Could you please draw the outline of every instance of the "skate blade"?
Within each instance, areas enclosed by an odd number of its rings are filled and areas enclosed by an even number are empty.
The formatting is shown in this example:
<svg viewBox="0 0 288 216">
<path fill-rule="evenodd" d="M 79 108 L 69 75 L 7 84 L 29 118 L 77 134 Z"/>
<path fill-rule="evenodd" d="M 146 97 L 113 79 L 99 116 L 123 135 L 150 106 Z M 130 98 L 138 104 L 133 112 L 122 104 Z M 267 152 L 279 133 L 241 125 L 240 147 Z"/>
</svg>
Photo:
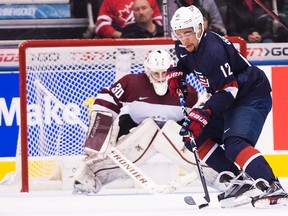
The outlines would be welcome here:
<svg viewBox="0 0 288 216">
<path fill-rule="evenodd" d="M 261 199 L 257 201 L 254 202 L 253 205 L 255 208 L 263 208 L 261 209 L 270 208 L 279 208 L 288 206 L 288 198 L 277 198 L 272 199 L 266 198 L 268 199 Z"/>
<path fill-rule="evenodd" d="M 251 198 L 246 196 L 241 196 L 237 198 L 234 197 L 226 199 L 220 201 L 220 204 L 222 208 L 232 208 L 241 206 L 251 203 Z"/>
<path fill-rule="evenodd" d="M 251 190 L 250 190 L 244 193 L 240 196 L 237 197 L 233 197 L 226 199 L 220 201 L 220 204 L 222 208 L 228 208 L 237 207 L 251 203 L 251 197 L 254 197 L 262 193 L 263 192 L 256 188 Z"/>
</svg>

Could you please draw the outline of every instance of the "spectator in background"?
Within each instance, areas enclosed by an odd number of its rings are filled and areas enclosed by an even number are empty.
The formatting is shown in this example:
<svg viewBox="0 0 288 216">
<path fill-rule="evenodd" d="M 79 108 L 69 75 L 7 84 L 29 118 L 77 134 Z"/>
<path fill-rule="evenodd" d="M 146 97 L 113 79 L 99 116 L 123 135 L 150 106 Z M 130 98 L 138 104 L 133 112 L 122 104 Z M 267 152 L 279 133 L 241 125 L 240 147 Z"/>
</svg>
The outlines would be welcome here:
<svg viewBox="0 0 288 216">
<path fill-rule="evenodd" d="M 288 31 L 275 20 L 273 22 L 274 32 L 274 36 L 273 38 L 275 42 L 288 42 Z M 282 21 L 288 25 L 288 14 L 285 10 L 285 7 L 288 6 L 288 0 L 286 4 L 286 0 L 277 0 L 277 4 L 275 5 L 273 5 L 272 10 L 276 12 L 274 13 L 278 12 L 278 15 Z M 284 5 L 287 4 L 286 6 Z"/>
<path fill-rule="evenodd" d="M 207 30 L 212 31 L 222 36 L 225 36 L 226 34 L 226 30 L 220 27 L 214 26 L 216 25 L 211 25 L 212 20 L 209 12 L 203 8 L 199 8 L 199 9 L 203 15 L 204 25 L 204 29 Z"/>
<path fill-rule="evenodd" d="M 104 0 L 101 5 L 99 11 L 96 24 L 96 36 L 104 38 L 120 38 L 122 33 L 122 28 L 129 24 L 136 22 L 133 15 L 132 7 L 133 7 L 134 0 Z M 156 0 L 148 0 L 150 4 L 153 9 L 153 20 L 160 25 L 162 25 L 162 16 L 158 5 Z"/>
<path fill-rule="evenodd" d="M 231 0 L 227 1 L 226 24 L 227 32 L 229 36 L 239 36 L 245 39 L 249 43 L 262 43 L 273 42 L 272 37 L 273 39 L 273 33 L 272 20 L 270 16 L 257 4 L 251 0 Z M 265 1 L 268 7 L 271 7 L 270 2 Z"/>
<path fill-rule="evenodd" d="M 209 12 L 211 20 L 210 27 L 213 28 L 215 27 L 215 29 L 221 29 L 221 30 L 224 34 L 225 37 L 226 35 L 226 29 L 222 19 L 221 15 L 217 6 L 214 0 L 175 0 L 175 2 L 178 6 L 179 7 L 184 6 L 186 7 L 191 5 L 195 5 L 196 7 L 205 9 L 208 13 Z"/>
<path fill-rule="evenodd" d="M 135 20 L 135 23 L 130 24 L 123 28 L 121 38 L 147 38 L 158 37 L 162 37 L 164 36 L 163 27 L 162 25 L 158 25 L 153 19 L 153 9 L 150 4 L 148 0 L 135 0 L 133 6 L 133 12 Z"/>
</svg>

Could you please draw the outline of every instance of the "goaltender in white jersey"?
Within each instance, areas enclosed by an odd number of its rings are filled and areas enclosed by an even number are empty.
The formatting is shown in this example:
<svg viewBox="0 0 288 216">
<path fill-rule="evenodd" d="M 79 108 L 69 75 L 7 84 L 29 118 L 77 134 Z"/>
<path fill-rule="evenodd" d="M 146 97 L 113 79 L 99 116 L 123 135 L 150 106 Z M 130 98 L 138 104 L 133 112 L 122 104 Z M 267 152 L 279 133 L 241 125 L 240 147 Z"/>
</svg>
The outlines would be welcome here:
<svg viewBox="0 0 288 216">
<path fill-rule="evenodd" d="M 98 193 L 103 186 L 125 175 L 125 172 L 114 163 L 107 155 L 109 151 L 109 145 L 105 151 L 97 149 L 99 153 L 93 153 L 93 149 L 98 148 L 96 142 L 105 142 L 111 144 L 120 151 L 132 162 L 137 166 L 142 164 L 148 160 L 157 153 L 160 153 L 184 169 L 189 173 L 194 172 L 198 173 L 193 153 L 187 150 L 183 144 L 182 138 L 178 133 L 180 126 L 183 121 L 183 113 L 179 104 L 179 100 L 172 96 L 168 91 L 168 87 L 166 79 L 166 70 L 174 63 L 168 52 L 158 49 L 149 53 L 145 63 L 145 73 L 137 74 L 130 74 L 126 75 L 117 81 L 112 87 L 103 89 L 97 96 L 94 103 L 92 112 L 90 114 L 89 130 L 85 146 L 87 156 L 81 163 L 75 173 L 74 193 L 94 194 Z M 91 134 L 95 125 L 99 126 L 96 115 L 100 113 L 108 113 L 111 117 L 113 124 L 110 130 L 109 142 L 106 142 L 105 137 L 99 140 L 102 135 L 98 133 L 97 141 Z M 206 180 L 209 185 L 220 189 L 224 186 L 218 183 L 218 173 L 213 170 L 205 164 L 203 166 Z M 186 98 L 186 105 L 189 109 L 195 105 L 198 99 L 198 95 L 192 86 L 188 85 L 188 94 Z"/>
</svg>

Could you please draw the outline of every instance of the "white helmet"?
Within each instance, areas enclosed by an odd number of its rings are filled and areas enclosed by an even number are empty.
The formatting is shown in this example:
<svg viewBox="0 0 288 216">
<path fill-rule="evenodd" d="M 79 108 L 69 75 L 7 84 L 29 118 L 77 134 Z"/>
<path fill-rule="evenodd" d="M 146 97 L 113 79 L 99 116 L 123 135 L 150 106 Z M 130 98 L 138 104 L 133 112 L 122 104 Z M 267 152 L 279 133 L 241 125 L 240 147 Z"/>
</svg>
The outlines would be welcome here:
<svg viewBox="0 0 288 216">
<path fill-rule="evenodd" d="M 156 49 L 149 53 L 147 58 L 144 64 L 145 68 L 145 72 L 149 78 L 150 81 L 153 85 L 154 89 L 157 94 L 161 96 L 165 94 L 167 92 L 168 86 L 166 79 L 166 76 L 162 77 L 162 73 L 165 72 L 165 74 L 167 70 L 172 64 L 173 66 L 173 61 L 170 55 L 167 51 L 159 49 Z M 153 77 L 153 73 L 156 73 L 154 72 L 159 73 L 160 77 L 159 78 Z"/>
<path fill-rule="evenodd" d="M 175 12 L 171 20 L 170 24 L 173 31 L 181 29 L 188 28 L 192 27 L 196 33 L 200 30 L 202 29 L 199 29 L 199 24 L 203 25 L 202 26 L 203 31 L 204 29 L 204 21 L 203 16 L 201 12 L 198 8 L 193 5 L 192 5 L 188 7 L 181 7 L 175 11 Z M 202 31 L 202 34 L 199 39 L 202 37 L 203 33 Z"/>
</svg>

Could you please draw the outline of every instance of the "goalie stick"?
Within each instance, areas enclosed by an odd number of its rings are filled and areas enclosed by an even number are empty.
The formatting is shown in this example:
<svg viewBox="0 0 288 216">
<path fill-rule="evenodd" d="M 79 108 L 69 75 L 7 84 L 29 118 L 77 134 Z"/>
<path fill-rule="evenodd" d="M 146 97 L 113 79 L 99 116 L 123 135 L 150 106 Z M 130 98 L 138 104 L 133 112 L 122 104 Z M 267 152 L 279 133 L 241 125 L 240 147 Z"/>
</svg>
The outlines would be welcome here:
<svg viewBox="0 0 288 216">
<path fill-rule="evenodd" d="M 205 195 L 204 198 L 206 202 L 203 203 L 198 206 L 199 209 L 203 208 L 209 205 L 210 199 L 204 174 L 202 166 L 201 166 L 199 157 L 196 144 L 192 134 L 191 131 L 189 134 L 190 142 L 192 146 L 192 151 L 195 157 L 195 159 L 200 178 Z M 180 105 L 185 119 L 189 118 L 188 117 L 188 113 L 185 106 L 185 101 L 184 96 L 181 90 L 178 90 L 178 93 Z M 185 198 L 184 196 L 184 201 L 189 205 L 195 205 L 196 203 L 193 198 L 192 196 L 186 196 Z"/>
<path fill-rule="evenodd" d="M 110 152 L 105 154 L 112 160 L 129 176 L 143 188 L 154 194 L 166 194 L 174 191 L 181 188 L 190 183 L 194 181 L 198 177 L 194 172 L 184 176 L 182 176 L 166 184 L 158 185 L 156 184 L 148 177 L 132 162 L 127 158 L 116 148 L 111 146 L 110 148 Z M 51 98 L 53 102 L 59 106 L 62 110 L 67 112 L 67 114 L 74 118 L 86 133 L 89 127 L 76 115 L 72 112 L 53 95 L 46 87 L 41 84 L 40 80 L 35 80 L 34 85 Z"/>
</svg>

